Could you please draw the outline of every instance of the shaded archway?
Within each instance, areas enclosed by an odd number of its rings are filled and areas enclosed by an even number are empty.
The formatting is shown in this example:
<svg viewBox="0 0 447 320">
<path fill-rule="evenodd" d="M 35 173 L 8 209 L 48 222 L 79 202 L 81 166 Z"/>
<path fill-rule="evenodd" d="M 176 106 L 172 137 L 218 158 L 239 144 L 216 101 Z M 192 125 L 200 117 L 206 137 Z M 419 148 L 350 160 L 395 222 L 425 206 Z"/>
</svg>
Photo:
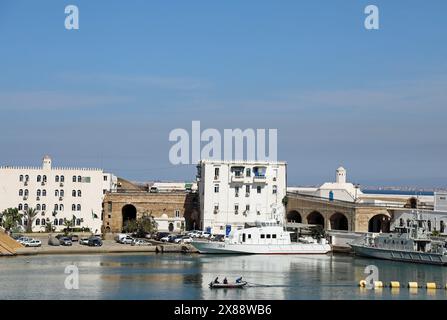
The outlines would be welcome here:
<svg viewBox="0 0 447 320">
<path fill-rule="evenodd" d="M 405 205 L 406 208 L 417 208 L 418 200 L 414 197 L 408 199 Z"/>
<path fill-rule="evenodd" d="M 174 224 L 173 223 L 169 223 L 169 224 L 168 228 L 169 232 L 173 232 L 174 230 Z"/>
<path fill-rule="evenodd" d="M 135 220 L 136 220 L 137 216 L 137 211 L 136 207 L 130 204 L 126 205 L 122 208 L 122 227 L 124 228 L 130 221 Z"/>
<path fill-rule="evenodd" d="M 379 214 L 374 216 L 369 220 L 368 227 L 368 232 L 373 232 L 377 233 L 382 232 L 386 233 L 390 232 L 390 218 L 387 216 L 383 214 Z"/>
<path fill-rule="evenodd" d="M 289 212 L 286 217 L 287 221 L 287 222 L 296 223 L 300 223 L 302 222 L 302 218 L 299 212 L 295 210 L 293 210 Z"/>
<path fill-rule="evenodd" d="M 348 221 L 347 217 L 344 214 L 340 213 L 336 212 L 338 213 L 334 213 L 330 218 L 331 231 L 332 230 L 349 230 Z"/>
<path fill-rule="evenodd" d="M 323 227 L 324 229 L 324 218 L 322 214 L 317 211 L 314 211 L 307 216 L 307 220 L 308 224 L 319 225 Z"/>
</svg>

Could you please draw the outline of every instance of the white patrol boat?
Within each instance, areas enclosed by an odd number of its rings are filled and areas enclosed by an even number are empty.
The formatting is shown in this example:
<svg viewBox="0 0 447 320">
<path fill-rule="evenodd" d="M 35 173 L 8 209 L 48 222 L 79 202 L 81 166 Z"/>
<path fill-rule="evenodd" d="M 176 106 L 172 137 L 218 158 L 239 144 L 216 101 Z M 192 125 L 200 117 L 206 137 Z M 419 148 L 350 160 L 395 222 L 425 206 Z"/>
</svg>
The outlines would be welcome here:
<svg viewBox="0 0 447 320">
<path fill-rule="evenodd" d="M 292 232 L 285 231 L 282 225 L 276 220 L 261 222 L 257 222 L 255 227 L 252 227 L 236 230 L 229 235 L 231 236 L 223 242 L 205 241 L 194 241 L 191 243 L 200 253 L 217 254 L 325 254 L 331 251 L 331 247 L 326 239 L 322 238 L 318 239 L 309 236 L 298 238 L 296 243 L 291 241 L 291 236 Z"/>
</svg>

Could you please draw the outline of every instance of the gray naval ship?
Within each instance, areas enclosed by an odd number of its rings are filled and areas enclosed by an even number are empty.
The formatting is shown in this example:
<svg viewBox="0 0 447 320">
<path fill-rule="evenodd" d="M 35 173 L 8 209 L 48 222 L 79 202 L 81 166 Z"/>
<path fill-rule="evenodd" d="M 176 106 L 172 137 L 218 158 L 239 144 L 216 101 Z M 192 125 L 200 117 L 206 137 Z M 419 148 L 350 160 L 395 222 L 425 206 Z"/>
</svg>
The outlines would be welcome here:
<svg viewBox="0 0 447 320">
<path fill-rule="evenodd" d="M 355 254 L 362 256 L 381 259 L 418 263 L 442 265 L 447 265 L 447 242 L 443 239 L 431 237 L 426 225 L 427 221 L 422 219 L 417 213 L 415 219 L 409 221 L 407 226 L 402 226 L 396 227 L 394 233 L 374 234 L 366 234 L 364 237 L 349 244 L 352 248 Z"/>
</svg>

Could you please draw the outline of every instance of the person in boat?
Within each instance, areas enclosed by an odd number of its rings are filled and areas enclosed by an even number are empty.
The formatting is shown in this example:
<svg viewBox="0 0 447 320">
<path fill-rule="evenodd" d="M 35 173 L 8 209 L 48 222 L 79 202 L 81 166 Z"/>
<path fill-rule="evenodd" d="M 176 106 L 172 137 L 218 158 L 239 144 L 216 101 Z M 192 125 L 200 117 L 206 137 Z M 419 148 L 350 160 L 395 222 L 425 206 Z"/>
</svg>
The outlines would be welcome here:
<svg viewBox="0 0 447 320">
<path fill-rule="evenodd" d="M 241 283 L 242 281 L 242 277 L 240 277 L 236 279 L 236 283 Z"/>
<path fill-rule="evenodd" d="M 226 277 L 225 277 L 223 281 L 223 284 L 228 284 L 228 281 Z"/>
<path fill-rule="evenodd" d="M 213 283 L 215 284 L 219 284 L 218 277 L 216 277 Z"/>
</svg>

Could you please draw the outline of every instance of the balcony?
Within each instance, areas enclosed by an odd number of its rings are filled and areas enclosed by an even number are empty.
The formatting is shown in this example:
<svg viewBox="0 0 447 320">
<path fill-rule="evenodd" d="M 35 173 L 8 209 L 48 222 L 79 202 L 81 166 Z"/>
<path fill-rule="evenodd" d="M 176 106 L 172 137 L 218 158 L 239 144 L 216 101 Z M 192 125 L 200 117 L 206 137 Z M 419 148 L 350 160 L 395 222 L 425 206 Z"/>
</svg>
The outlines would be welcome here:
<svg viewBox="0 0 447 320">
<path fill-rule="evenodd" d="M 60 196 L 59 199 L 59 201 L 63 201 L 63 196 Z"/>
<path fill-rule="evenodd" d="M 25 186 L 28 186 L 28 180 L 25 180 L 24 183 Z"/>
<path fill-rule="evenodd" d="M 23 195 L 23 200 L 27 200 L 28 198 L 28 196 L 26 194 L 24 197 Z"/>
<path fill-rule="evenodd" d="M 246 192 L 245 195 L 245 197 L 249 197 L 250 196 L 250 192 Z"/>
<path fill-rule="evenodd" d="M 214 209 L 213 213 L 216 214 L 218 214 L 219 210 L 220 209 Z"/>
<path fill-rule="evenodd" d="M 259 183 L 266 183 L 266 176 L 264 175 L 256 175 L 253 177 L 253 181 Z"/>
<path fill-rule="evenodd" d="M 244 176 L 242 175 L 232 175 L 231 178 L 231 182 L 242 182 L 243 184 L 244 180 Z"/>
<path fill-rule="evenodd" d="M 238 213 L 238 210 L 235 210 L 234 214 L 237 215 L 238 215 L 239 211 Z"/>
<path fill-rule="evenodd" d="M 64 185 L 64 183 L 62 182 L 60 182 L 60 187 L 63 187 Z"/>
<path fill-rule="evenodd" d="M 36 201 L 40 201 L 40 196 L 37 196 L 36 199 Z"/>
</svg>

